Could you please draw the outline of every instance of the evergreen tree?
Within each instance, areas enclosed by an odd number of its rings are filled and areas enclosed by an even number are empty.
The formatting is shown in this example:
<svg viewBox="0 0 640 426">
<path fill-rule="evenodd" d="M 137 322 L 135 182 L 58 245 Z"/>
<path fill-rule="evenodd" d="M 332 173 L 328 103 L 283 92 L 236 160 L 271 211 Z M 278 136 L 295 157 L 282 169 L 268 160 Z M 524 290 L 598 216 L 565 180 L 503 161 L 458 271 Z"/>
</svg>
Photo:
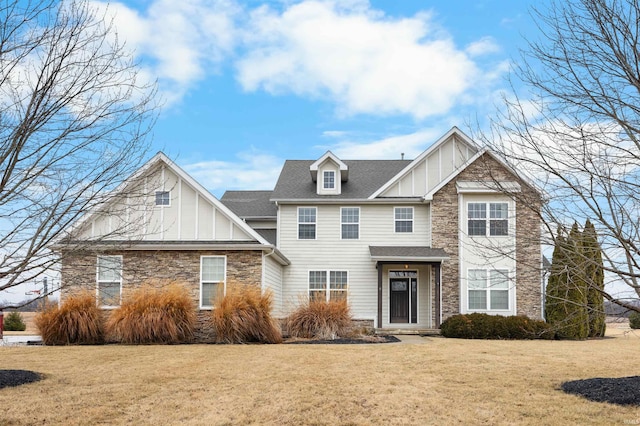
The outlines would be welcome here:
<svg viewBox="0 0 640 426">
<path fill-rule="evenodd" d="M 567 268 L 567 277 L 565 293 L 563 304 L 565 318 L 562 324 L 559 324 L 557 335 L 562 338 L 571 339 L 584 339 L 588 337 L 589 333 L 589 319 L 587 305 L 587 284 L 585 278 L 585 265 L 584 256 L 582 252 L 582 240 L 583 236 L 578 227 L 577 223 L 574 223 L 565 244 L 564 252 Z"/>
<path fill-rule="evenodd" d="M 545 297 L 545 318 L 548 323 L 555 326 L 564 319 L 563 306 L 563 297 L 561 297 L 561 291 L 566 288 L 567 277 L 566 268 L 566 263 L 564 259 L 564 252 L 563 247 L 566 243 L 563 230 L 559 227 L 556 236 L 554 250 L 552 255 L 551 268 L 550 274 L 547 283 Z"/>
<path fill-rule="evenodd" d="M 589 337 L 603 337 L 606 329 L 605 321 L 604 302 L 603 294 L 604 288 L 604 272 L 601 248 L 599 244 L 595 226 L 587 219 L 583 233 L 582 250 L 585 260 L 585 279 L 587 286 L 587 297 L 589 332 Z"/>
<path fill-rule="evenodd" d="M 587 305 L 587 285 L 585 277 L 584 256 L 582 252 L 582 242 L 583 236 L 575 222 L 570 232 L 566 237 L 564 231 L 559 227 L 552 259 L 551 272 L 547 284 L 545 306 L 545 317 L 548 323 L 554 325 L 558 338 L 571 339 L 585 339 L 589 334 L 589 319 Z"/>
</svg>

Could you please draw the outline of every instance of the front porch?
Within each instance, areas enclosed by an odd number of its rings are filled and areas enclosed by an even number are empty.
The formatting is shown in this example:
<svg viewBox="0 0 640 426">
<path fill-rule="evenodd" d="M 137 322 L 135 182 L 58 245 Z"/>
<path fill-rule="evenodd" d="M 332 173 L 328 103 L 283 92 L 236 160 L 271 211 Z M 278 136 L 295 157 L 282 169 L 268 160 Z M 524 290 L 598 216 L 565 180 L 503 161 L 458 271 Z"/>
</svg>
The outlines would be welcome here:
<svg viewBox="0 0 640 426">
<path fill-rule="evenodd" d="M 376 330 L 394 330 L 393 334 L 399 334 L 398 330 L 408 333 L 419 334 L 423 331 L 429 333 L 439 329 L 442 318 L 441 270 L 442 262 L 449 259 L 444 250 L 421 246 L 369 246 L 371 258 L 376 262 L 377 276 L 377 309 Z"/>
<path fill-rule="evenodd" d="M 436 328 L 430 328 L 426 329 L 418 328 L 413 329 L 409 328 L 376 328 L 373 332 L 377 335 L 407 335 L 430 336 L 440 336 L 440 329 Z"/>
</svg>

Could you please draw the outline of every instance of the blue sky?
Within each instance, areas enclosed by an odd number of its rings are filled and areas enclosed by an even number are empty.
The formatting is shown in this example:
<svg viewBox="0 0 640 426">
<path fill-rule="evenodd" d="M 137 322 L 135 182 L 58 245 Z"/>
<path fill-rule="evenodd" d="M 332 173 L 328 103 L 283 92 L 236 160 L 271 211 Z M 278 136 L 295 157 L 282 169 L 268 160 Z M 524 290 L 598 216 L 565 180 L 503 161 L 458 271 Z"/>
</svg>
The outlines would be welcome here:
<svg viewBox="0 0 640 426">
<path fill-rule="evenodd" d="M 484 122 L 507 85 L 506 78 L 509 68 L 518 55 L 518 49 L 527 45 L 523 37 L 536 36 L 536 28 L 529 14 L 530 2 L 493 0 L 448 2 L 403 0 L 291 1 L 128 0 L 120 3 L 96 3 L 114 15 L 119 35 L 134 50 L 146 78 L 157 79 L 164 104 L 153 133 L 152 153 L 161 149 L 218 197 L 227 189 L 272 189 L 284 159 L 316 159 L 329 149 L 344 159 L 399 158 L 401 153 L 413 158 L 454 125 L 466 131 L 468 123 L 478 119 Z"/>
</svg>

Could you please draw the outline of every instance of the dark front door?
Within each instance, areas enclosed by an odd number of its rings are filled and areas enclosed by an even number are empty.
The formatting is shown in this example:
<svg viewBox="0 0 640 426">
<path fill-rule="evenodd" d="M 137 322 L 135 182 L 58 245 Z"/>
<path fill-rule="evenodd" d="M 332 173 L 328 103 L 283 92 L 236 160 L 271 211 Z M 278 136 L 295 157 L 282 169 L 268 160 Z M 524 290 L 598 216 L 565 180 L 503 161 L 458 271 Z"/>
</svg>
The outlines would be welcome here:
<svg viewBox="0 0 640 426">
<path fill-rule="evenodd" d="M 390 323 L 409 323 L 410 282 L 410 278 L 392 278 L 390 281 Z"/>
</svg>

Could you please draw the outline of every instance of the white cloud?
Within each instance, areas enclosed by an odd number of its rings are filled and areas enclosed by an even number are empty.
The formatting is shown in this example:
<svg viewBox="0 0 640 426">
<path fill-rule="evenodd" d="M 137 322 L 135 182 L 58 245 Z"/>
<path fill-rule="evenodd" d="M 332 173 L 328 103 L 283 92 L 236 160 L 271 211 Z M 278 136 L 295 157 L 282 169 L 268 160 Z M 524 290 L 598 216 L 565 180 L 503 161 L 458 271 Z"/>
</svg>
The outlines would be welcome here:
<svg viewBox="0 0 640 426">
<path fill-rule="evenodd" d="M 489 54 L 497 53 L 501 51 L 500 47 L 492 37 L 483 37 L 481 39 L 471 43 L 467 46 L 465 50 L 469 55 L 473 57 L 478 56 Z"/>
<path fill-rule="evenodd" d="M 492 70 L 484 71 L 472 60 L 473 56 L 495 51 L 496 45 L 489 39 L 483 39 L 469 46 L 467 51 L 457 48 L 450 35 L 432 21 L 430 14 L 422 13 L 406 19 L 389 18 L 374 10 L 365 2 L 355 2 L 356 6 L 330 1 L 309 0 L 291 5 L 280 12 L 264 6 L 253 11 L 245 38 L 246 55 L 237 62 L 238 79 L 246 91 L 264 90 L 273 94 L 293 93 L 297 95 L 331 100 L 337 104 L 339 112 L 349 115 L 363 113 L 379 115 L 398 114 L 409 114 L 419 119 L 445 113 L 478 87 L 485 86 Z"/>
<path fill-rule="evenodd" d="M 430 13 L 422 12 L 407 18 L 389 17 L 365 0 L 310 0 L 279 3 L 279 9 L 265 5 L 252 8 L 235 0 L 153 0 L 145 9 L 137 10 L 121 3 L 94 2 L 114 19 L 120 38 L 135 50 L 144 67 L 141 77 L 159 80 L 161 94 L 170 103 L 178 101 L 198 83 L 221 70 L 223 65 L 234 64 L 237 71 L 236 77 L 246 92 L 262 90 L 272 94 L 289 94 L 332 102 L 340 115 L 370 114 L 377 115 L 408 114 L 418 119 L 446 113 L 459 104 L 470 104 L 483 97 L 482 92 L 506 71 L 501 65 L 484 66 L 477 62 L 480 56 L 497 52 L 500 48 L 492 38 L 482 38 L 463 48 L 457 47 L 449 33 L 433 21 Z"/>
<path fill-rule="evenodd" d="M 235 19 L 241 8 L 232 0 L 186 0 L 182 1 L 164 0 L 155 0 L 144 12 L 138 12 L 121 3 L 111 3 L 95 2 L 94 4 L 112 17 L 119 37 L 135 50 L 137 56 L 143 60 L 143 74 L 149 76 L 157 76 L 160 83 L 160 92 L 168 103 L 178 101 L 196 83 L 217 70 L 220 65 L 233 51 L 237 37 Z"/>
<path fill-rule="evenodd" d="M 441 129 L 424 129 L 410 134 L 390 136 L 382 139 L 371 141 L 354 141 L 344 140 L 332 145 L 316 147 L 323 149 L 330 150 L 341 159 L 401 159 L 401 154 L 404 154 L 404 159 L 412 159 L 416 157 L 439 138 L 443 133 Z"/>
<path fill-rule="evenodd" d="M 225 190 L 237 189 L 266 190 L 273 189 L 285 161 L 272 155 L 253 150 L 237 154 L 238 161 L 206 161 L 193 163 L 185 165 L 184 169 L 199 182 L 219 198 Z"/>
</svg>

